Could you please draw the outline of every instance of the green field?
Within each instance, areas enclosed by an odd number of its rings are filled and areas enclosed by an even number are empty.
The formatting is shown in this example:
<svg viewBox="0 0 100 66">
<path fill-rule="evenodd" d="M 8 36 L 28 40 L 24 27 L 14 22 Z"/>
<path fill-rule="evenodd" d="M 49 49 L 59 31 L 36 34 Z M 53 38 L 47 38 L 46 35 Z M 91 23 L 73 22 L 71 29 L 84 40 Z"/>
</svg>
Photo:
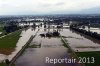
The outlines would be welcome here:
<svg viewBox="0 0 100 66">
<path fill-rule="evenodd" d="M 77 57 L 84 57 L 88 58 L 89 56 L 90 60 L 91 61 L 93 60 L 90 58 L 94 57 L 95 62 L 93 63 L 85 63 L 85 66 L 99 66 L 100 64 L 100 51 L 94 51 L 92 52 L 77 52 L 75 53 L 79 56 Z"/>
<path fill-rule="evenodd" d="M 1 66 L 2 66 L 1 62 L 0 65 Z"/>
<path fill-rule="evenodd" d="M 8 50 L 9 48 L 15 48 L 16 47 L 16 44 L 18 41 L 20 37 L 20 34 L 21 34 L 21 30 L 18 30 L 18 31 L 13 32 L 12 33 L 2 38 L 0 38 L 0 49 L 4 48 L 3 50 L 0 51 L 6 54 L 6 53 L 9 54 L 9 52 L 11 53 L 11 51 Z M 2 63 L 0 63 L 0 66 L 2 66 Z M 5 52 L 2 51 L 5 51 Z M 7 48 L 7 49 L 6 49 Z M 5 49 L 5 50 L 4 49 Z"/>
<path fill-rule="evenodd" d="M 19 38 L 20 38 L 21 30 L 17 31 L 16 31 L 2 38 L 0 38 L 0 48 L 15 48 L 16 46 L 16 44 Z"/>
</svg>

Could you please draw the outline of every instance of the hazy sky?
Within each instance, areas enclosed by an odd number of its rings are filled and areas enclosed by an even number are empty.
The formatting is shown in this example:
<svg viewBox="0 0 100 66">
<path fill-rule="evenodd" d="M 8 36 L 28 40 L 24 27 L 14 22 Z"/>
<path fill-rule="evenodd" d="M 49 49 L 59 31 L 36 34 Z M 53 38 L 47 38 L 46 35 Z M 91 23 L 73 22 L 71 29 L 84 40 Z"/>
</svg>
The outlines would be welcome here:
<svg viewBox="0 0 100 66">
<path fill-rule="evenodd" d="M 84 9 L 88 9 L 96 7 L 100 7 L 100 0 L 0 0 L 0 15 L 22 15 L 26 14 L 24 15 L 33 14 L 64 14 L 64 13 L 68 14 L 84 10 Z"/>
</svg>

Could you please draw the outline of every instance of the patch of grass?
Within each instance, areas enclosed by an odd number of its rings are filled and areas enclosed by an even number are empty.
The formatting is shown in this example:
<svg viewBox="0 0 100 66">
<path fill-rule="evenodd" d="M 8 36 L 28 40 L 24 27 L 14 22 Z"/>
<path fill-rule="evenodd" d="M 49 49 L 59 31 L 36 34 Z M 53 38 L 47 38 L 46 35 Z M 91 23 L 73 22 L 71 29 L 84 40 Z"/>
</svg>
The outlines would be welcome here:
<svg viewBox="0 0 100 66">
<path fill-rule="evenodd" d="M 3 30 L 4 24 L 0 24 L 0 32 L 4 31 Z"/>
<path fill-rule="evenodd" d="M 17 31 L 16 31 L 2 38 L 0 38 L 0 48 L 15 48 L 16 46 L 16 44 L 20 37 L 21 31 L 21 30 Z"/>
<path fill-rule="evenodd" d="M 2 63 L 1 61 L 0 66 L 5 66 L 5 63 Z"/>
<path fill-rule="evenodd" d="M 42 46 L 40 45 L 33 45 L 31 46 L 27 47 L 29 48 L 40 48 Z"/>
<path fill-rule="evenodd" d="M 96 66 L 100 65 L 100 51 L 94 51 L 92 52 L 77 52 L 75 53 L 79 56 L 77 57 L 90 57 L 88 58 L 94 57 L 95 62 L 93 63 L 85 63 L 86 66 Z"/>
<path fill-rule="evenodd" d="M 0 27 L 0 32 L 4 31 L 3 30 L 3 27 Z"/>
<path fill-rule="evenodd" d="M 62 36 L 60 37 L 67 38 L 66 36 Z"/>
</svg>

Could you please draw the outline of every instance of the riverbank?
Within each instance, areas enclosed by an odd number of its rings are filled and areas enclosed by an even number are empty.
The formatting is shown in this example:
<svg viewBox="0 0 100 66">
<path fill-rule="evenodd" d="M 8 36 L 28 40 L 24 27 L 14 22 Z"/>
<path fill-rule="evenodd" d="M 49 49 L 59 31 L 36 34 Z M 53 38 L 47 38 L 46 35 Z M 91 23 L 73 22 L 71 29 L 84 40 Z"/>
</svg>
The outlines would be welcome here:
<svg viewBox="0 0 100 66">
<path fill-rule="evenodd" d="M 12 50 L 13 52 L 15 47 L 16 47 L 16 43 L 17 43 L 20 37 L 21 31 L 22 30 L 20 30 L 13 32 L 13 33 L 2 38 L 0 38 L 0 53 L 3 54 L 7 55 L 11 54 Z"/>
</svg>

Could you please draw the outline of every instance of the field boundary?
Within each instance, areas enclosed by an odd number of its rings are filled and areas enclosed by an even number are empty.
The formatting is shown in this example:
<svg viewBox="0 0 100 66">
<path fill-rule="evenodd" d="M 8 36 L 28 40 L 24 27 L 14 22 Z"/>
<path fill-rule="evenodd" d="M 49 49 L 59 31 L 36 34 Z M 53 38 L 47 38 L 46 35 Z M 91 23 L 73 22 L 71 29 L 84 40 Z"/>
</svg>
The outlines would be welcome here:
<svg viewBox="0 0 100 66">
<path fill-rule="evenodd" d="M 62 42 L 63 40 L 63 44 L 64 43 L 68 46 L 66 47 L 70 49 L 68 50 L 72 50 L 71 51 L 74 56 L 74 59 L 75 57 L 78 62 L 79 60 L 79 59 L 75 52 L 68 44 L 66 40 L 67 39 L 65 39 L 61 36 L 60 35 Z M 81 63 L 80 66 L 85 66 L 85 64 Z"/>
</svg>

